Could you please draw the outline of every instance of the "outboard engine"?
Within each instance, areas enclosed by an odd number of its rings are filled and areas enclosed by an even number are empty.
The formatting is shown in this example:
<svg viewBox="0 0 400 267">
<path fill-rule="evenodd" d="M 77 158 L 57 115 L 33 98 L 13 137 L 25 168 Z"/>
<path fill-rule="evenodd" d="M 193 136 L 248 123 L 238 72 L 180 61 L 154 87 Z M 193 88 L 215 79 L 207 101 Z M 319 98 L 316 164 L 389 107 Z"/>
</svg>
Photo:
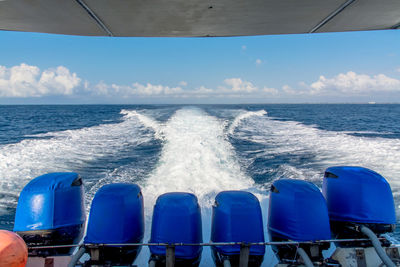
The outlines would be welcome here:
<svg viewBox="0 0 400 267">
<path fill-rule="evenodd" d="M 258 200 L 252 193 L 241 191 L 223 191 L 216 196 L 213 208 L 212 219 L 211 242 L 240 242 L 247 243 L 264 242 L 264 234 L 261 208 Z M 240 255 L 241 245 L 234 245 L 232 246 L 218 246 L 212 247 L 212 253 L 214 261 L 217 266 L 223 266 L 224 261 L 229 261 L 231 266 L 238 266 L 240 261 Z M 248 266 L 260 266 L 263 260 L 265 249 L 265 245 L 254 245 L 249 247 L 249 257 Z"/>
<path fill-rule="evenodd" d="M 374 233 L 379 234 L 394 231 L 396 220 L 393 196 L 390 186 L 384 177 L 373 171 L 362 167 L 355 167 L 341 166 L 339 167 L 331 167 L 326 170 L 323 181 L 323 193 L 326 199 L 327 203 L 332 231 L 336 238 L 365 238 L 364 234 L 360 233 L 359 226 L 364 225 L 371 229 Z M 352 242 L 337 244 L 340 246 L 361 246 L 366 244 Z"/>
<path fill-rule="evenodd" d="M 79 242 L 83 236 L 85 225 L 84 190 L 82 180 L 78 174 L 66 172 L 64 173 L 51 173 L 40 176 L 34 179 L 27 184 L 22 191 L 19 197 L 15 218 L 14 231 L 22 237 L 28 246 L 44 246 L 67 245 L 75 244 Z M 42 256 L 67 255 L 71 254 L 73 250 L 68 248 L 46 249 L 29 249 L 29 256 Z"/>
<path fill-rule="evenodd" d="M 188 193 L 173 192 L 175 193 L 167 193 L 159 196 L 154 207 L 150 243 L 202 243 L 202 232 L 201 213 L 196 196 Z M 202 246 L 175 246 L 175 266 L 199 266 L 202 250 Z M 166 266 L 166 246 L 149 246 L 151 254 L 149 263 L 153 266 Z"/>
<path fill-rule="evenodd" d="M 110 246 L 109 244 L 141 243 L 144 235 L 144 216 L 143 199 L 140 187 L 134 184 L 117 183 L 105 185 L 98 190 L 93 199 L 90 212 L 86 237 L 85 236 L 84 243 L 92 258 L 84 266 L 100 265 L 115 266 L 121 265 L 126 266 L 130 266 L 136 258 L 141 248 L 140 246 Z M 105 246 L 99 246 L 96 244 L 108 244 Z"/>
<path fill-rule="evenodd" d="M 268 227 L 271 241 L 295 241 L 299 242 L 310 241 L 326 240 L 331 238 L 328 212 L 325 199 L 318 188 L 310 182 L 301 180 L 285 179 L 274 181 L 270 193 Z M 312 244 L 288 245 L 282 245 L 272 246 L 281 264 L 291 264 L 298 265 L 307 261 L 312 262 L 316 265 L 320 266 L 323 262 L 322 250 L 329 248 L 330 243 L 320 243 L 316 242 Z"/>
</svg>

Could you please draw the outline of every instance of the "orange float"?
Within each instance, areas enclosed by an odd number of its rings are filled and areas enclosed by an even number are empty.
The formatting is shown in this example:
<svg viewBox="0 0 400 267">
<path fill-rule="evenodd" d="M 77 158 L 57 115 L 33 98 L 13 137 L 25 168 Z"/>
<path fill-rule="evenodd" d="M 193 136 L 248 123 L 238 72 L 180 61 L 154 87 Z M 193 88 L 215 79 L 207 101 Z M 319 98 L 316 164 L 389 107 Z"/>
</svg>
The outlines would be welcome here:
<svg viewBox="0 0 400 267">
<path fill-rule="evenodd" d="M 26 245 L 23 239 L 15 233 L 8 231 L 4 230 L 0 230 L 0 267 L 24 267 L 26 264 L 28 256 L 28 250 Z"/>
</svg>

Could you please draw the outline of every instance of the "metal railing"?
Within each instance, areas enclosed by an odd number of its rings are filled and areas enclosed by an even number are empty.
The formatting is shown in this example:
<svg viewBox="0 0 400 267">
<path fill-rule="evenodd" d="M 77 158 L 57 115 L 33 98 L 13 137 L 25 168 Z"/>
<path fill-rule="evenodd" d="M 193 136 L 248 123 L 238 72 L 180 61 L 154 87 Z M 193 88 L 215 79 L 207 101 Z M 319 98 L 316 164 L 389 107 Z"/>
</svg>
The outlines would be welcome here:
<svg viewBox="0 0 400 267">
<path fill-rule="evenodd" d="M 44 249 L 71 248 L 78 247 L 80 248 L 76 254 L 77 257 L 73 257 L 69 266 L 75 266 L 75 265 L 86 251 L 88 249 L 93 249 L 98 250 L 104 247 L 119 247 L 160 246 L 164 246 L 166 249 L 166 253 L 165 258 L 167 267 L 173 267 L 175 263 L 175 247 L 180 246 L 200 246 L 204 247 L 227 246 L 240 246 L 239 267 L 247 267 L 249 259 L 250 251 L 250 246 L 277 246 L 292 245 L 298 247 L 302 245 L 307 245 L 329 243 L 336 242 L 334 243 L 349 242 L 360 242 L 371 241 L 367 238 L 359 238 L 357 239 L 335 239 L 321 240 L 297 242 L 298 241 L 279 241 L 257 242 L 215 242 L 193 243 L 183 243 L 179 242 L 163 243 L 109 243 L 93 244 L 89 243 L 85 244 L 58 245 L 46 246 L 30 246 L 29 250 Z M 230 261 L 224 261 L 224 266 L 230 266 Z M 156 263 L 150 261 L 149 266 L 153 266 Z M 398 247 L 398 244 L 393 244 L 392 247 Z M 385 240 L 387 239 L 382 237 L 378 240 Z"/>
<path fill-rule="evenodd" d="M 329 239 L 325 240 L 305 241 L 279 241 L 257 242 L 216 242 L 194 243 L 183 243 L 179 242 L 165 243 L 94 243 L 63 245 L 41 246 L 30 246 L 29 249 L 41 249 L 77 247 L 84 246 L 100 247 L 109 246 L 118 247 L 141 246 L 198 246 L 223 246 L 246 245 L 251 246 L 255 245 L 262 246 L 268 246 L 291 245 L 311 244 L 326 243 L 331 243 L 350 242 L 354 242 L 371 241 L 367 238 L 361 238 L 357 239 Z M 385 240 L 387 239 L 381 236 L 380 240 Z M 400 244 L 393 244 L 393 246 L 400 246 Z"/>
</svg>

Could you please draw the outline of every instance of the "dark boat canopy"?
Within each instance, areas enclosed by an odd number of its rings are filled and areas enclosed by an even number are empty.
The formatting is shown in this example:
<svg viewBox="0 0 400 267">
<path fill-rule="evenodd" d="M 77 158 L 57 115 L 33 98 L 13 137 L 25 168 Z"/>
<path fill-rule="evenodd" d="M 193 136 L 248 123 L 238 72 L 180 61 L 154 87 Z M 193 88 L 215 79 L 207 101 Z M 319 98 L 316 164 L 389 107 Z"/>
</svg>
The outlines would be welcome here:
<svg viewBox="0 0 400 267">
<path fill-rule="evenodd" d="M 91 36 L 148 36 L 161 37 L 228 36 L 257 35 L 352 31 L 391 29 L 397 29 L 400 25 L 400 0 L 324 0 L 226 0 L 212 1 L 192 0 L 188 1 L 180 0 L 79 0 L 0 0 L 0 30 L 22 31 Z"/>
</svg>

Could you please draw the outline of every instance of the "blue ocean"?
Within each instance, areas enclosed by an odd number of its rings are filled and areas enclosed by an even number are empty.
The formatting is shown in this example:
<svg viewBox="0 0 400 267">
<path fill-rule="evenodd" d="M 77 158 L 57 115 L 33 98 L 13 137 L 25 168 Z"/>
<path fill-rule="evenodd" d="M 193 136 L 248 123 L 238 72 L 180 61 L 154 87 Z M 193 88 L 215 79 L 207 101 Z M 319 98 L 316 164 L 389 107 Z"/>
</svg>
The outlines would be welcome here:
<svg viewBox="0 0 400 267">
<path fill-rule="evenodd" d="M 393 191 L 398 217 L 400 213 L 400 104 L 272 104 L 268 105 L 124 105 L 0 106 L 0 229 L 12 229 L 19 192 L 32 178 L 48 172 L 69 171 L 78 172 L 84 180 L 87 212 L 89 211 L 91 200 L 98 189 L 105 184 L 117 182 L 137 183 L 142 189 L 145 203 L 146 229 L 145 241 L 148 241 L 152 210 L 156 198 L 163 193 L 174 191 L 192 192 L 196 195 L 202 208 L 204 241 L 209 241 L 211 208 L 215 195 L 220 191 L 232 189 L 246 190 L 255 194 L 261 202 L 265 225 L 267 221 L 268 192 L 272 181 L 282 178 L 292 178 L 310 181 L 320 187 L 325 169 L 330 166 L 341 165 L 363 166 L 378 172 L 388 180 Z M 142 251 L 136 263 L 140 265 L 148 260 L 147 248 Z M 211 258 L 206 249 L 203 253 L 202 266 L 206 266 Z M 268 266 L 273 257 L 266 257 L 264 265 Z"/>
</svg>

